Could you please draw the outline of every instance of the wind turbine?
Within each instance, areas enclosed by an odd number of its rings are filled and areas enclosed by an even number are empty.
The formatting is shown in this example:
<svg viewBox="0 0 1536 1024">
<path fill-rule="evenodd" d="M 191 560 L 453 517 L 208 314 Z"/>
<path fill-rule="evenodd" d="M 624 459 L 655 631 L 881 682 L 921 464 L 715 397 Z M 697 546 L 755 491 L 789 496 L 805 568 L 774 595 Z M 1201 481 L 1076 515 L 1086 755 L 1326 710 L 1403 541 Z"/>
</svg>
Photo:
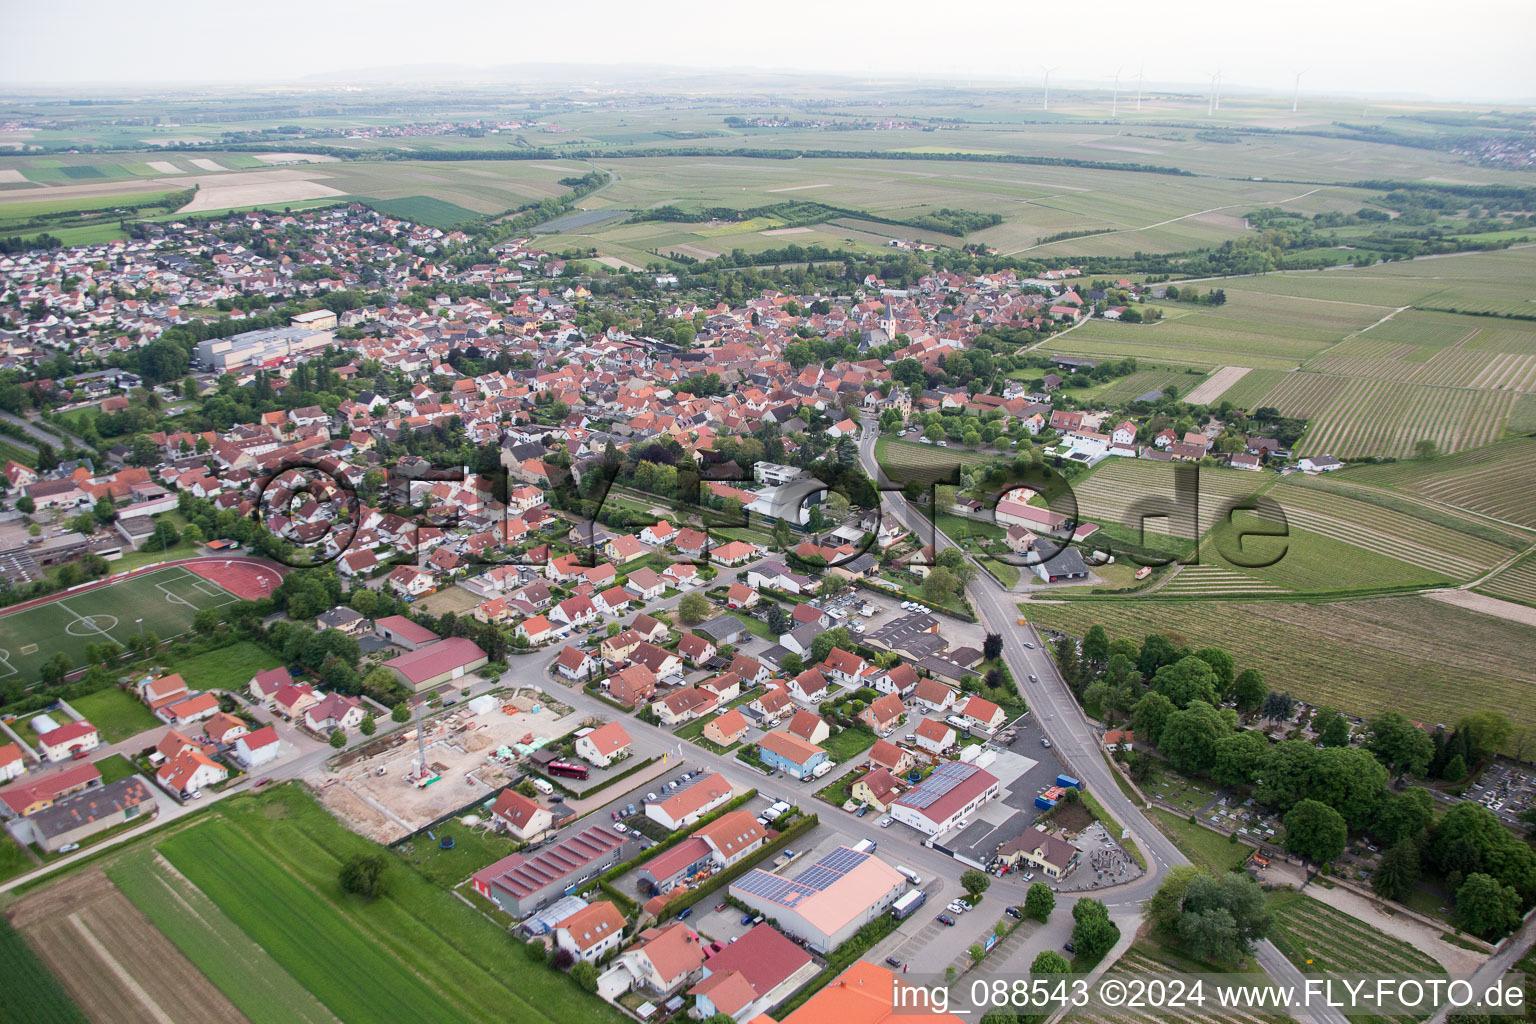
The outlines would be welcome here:
<svg viewBox="0 0 1536 1024">
<path fill-rule="evenodd" d="M 1057 69 L 1057 67 L 1049 67 L 1041 66 L 1044 76 L 1044 90 L 1042 106 L 1042 110 L 1048 111 L 1049 89 L 1049 78 L 1051 73 Z"/>
<path fill-rule="evenodd" d="M 1144 65 L 1138 68 L 1137 85 L 1136 112 L 1139 114 L 1141 110 L 1142 88 Z"/>
<path fill-rule="evenodd" d="M 1208 117 L 1214 114 L 1216 107 L 1217 84 L 1220 73 L 1219 69 L 1210 74 L 1211 87 L 1208 96 Z"/>
<path fill-rule="evenodd" d="M 1112 95 L 1112 119 L 1117 119 L 1118 90 L 1120 77 L 1122 68 L 1117 68 L 1114 78 L 1114 85 Z"/>
<path fill-rule="evenodd" d="M 1219 65 L 1214 78 L 1215 85 L 1214 100 L 1214 110 L 1218 113 L 1220 108 L 1221 92 L 1222 69 Z"/>
<path fill-rule="evenodd" d="M 1292 109 L 1293 113 L 1297 112 L 1299 103 L 1299 86 L 1302 75 L 1309 69 L 1305 68 L 1295 72 L 1295 81 L 1293 95 L 1293 105 Z"/>
</svg>

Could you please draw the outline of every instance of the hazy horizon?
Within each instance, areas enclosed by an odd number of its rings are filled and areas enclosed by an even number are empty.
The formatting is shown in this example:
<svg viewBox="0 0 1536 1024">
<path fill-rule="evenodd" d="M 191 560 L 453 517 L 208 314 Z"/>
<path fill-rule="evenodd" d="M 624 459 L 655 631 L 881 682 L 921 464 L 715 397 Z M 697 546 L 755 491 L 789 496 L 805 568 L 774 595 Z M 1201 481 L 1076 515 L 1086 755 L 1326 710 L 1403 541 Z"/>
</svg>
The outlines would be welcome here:
<svg viewBox="0 0 1536 1024">
<path fill-rule="evenodd" d="M 452 0 L 427 14 L 399 0 L 319 4 L 274 0 L 261 9 L 257 28 L 246 9 L 226 9 L 174 0 L 149 10 L 84 0 L 71 15 L 92 30 L 71 39 L 66 47 L 37 45 L 14 48 L 0 79 L 9 88 L 107 88 L 216 86 L 326 87 L 348 77 L 365 84 L 414 83 L 410 68 L 451 65 L 450 78 L 495 82 L 507 67 L 651 65 L 699 74 L 830 75 L 1022 86 L 1039 83 L 1042 65 L 1054 66 L 1053 85 L 1109 88 L 1118 67 L 1123 86 L 1142 74 L 1148 86 L 1197 88 L 1220 68 L 1224 90 L 1290 94 L 1299 70 L 1306 95 L 1394 96 L 1448 102 L 1527 102 L 1536 100 L 1536 70 L 1524 51 L 1536 33 L 1536 5 L 1522 0 L 1470 0 L 1448 18 L 1444 6 L 1419 0 L 1379 6 L 1304 0 L 1286 6 L 1284 23 L 1274 23 L 1275 10 L 1241 10 L 1215 0 L 1196 0 L 1166 17 L 1114 0 L 1079 20 L 988 0 L 950 17 L 914 0 L 825 4 L 787 0 L 770 12 L 683 0 L 658 17 L 635 5 L 595 0 L 574 20 L 558 9 L 512 10 L 480 0 Z M 41 43 L 59 31 L 53 9 L 11 7 L 1 21 L 14 41 Z"/>
</svg>

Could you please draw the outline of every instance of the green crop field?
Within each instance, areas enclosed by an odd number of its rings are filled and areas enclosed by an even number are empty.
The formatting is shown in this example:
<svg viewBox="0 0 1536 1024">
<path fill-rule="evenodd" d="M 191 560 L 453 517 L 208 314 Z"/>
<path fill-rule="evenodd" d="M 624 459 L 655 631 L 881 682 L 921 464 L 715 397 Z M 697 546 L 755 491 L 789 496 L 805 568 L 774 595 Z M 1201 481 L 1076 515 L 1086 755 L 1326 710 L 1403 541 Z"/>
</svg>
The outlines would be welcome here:
<svg viewBox="0 0 1536 1024">
<path fill-rule="evenodd" d="M 249 641 L 242 641 L 237 643 L 176 660 L 170 667 L 184 678 L 190 687 L 196 689 L 223 689 L 238 691 L 244 689 L 256 672 L 277 667 L 282 661 L 267 649 Z"/>
<path fill-rule="evenodd" d="M 418 195 L 398 199 L 376 200 L 372 204 L 382 212 L 390 216 L 435 227 L 443 228 L 478 219 L 478 213 L 459 205 L 431 197 Z"/>
<path fill-rule="evenodd" d="M 1277 600 L 1218 600 L 1173 602 L 1137 599 L 1110 599 L 1062 602 L 1027 602 L 1021 606 L 1031 621 L 1080 636 L 1091 624 L 1102 624 L 1112 637 L 1125 636 L 1138 641 L 1151 633 L 1165 633 L 1195 647 L 1213 643 L 1228 650 L 1241 668 L 1258 668 L 1268 688 L 1367 717 L 1393 708 L 1423 722 L 1456 722 L 1470 706 L 1499 710 L 1521 726 L 1536 726 L 1536 705 L 1529 700 L 1529 626 L 1416 596 L 1394 596 L 1319 603 Z M 1436 630 L 1424 630 L 1425 622 L 1436 622 Z"/>
<path fill-rule="evenodd" d="M 883 436 L 876 440 L 875 455 L 881 466 L 892 479 L 899 482 L 916 479 L 922 482 L 949 482 L 957 466 L 984 462 L 996 456 L 968 450 L 953 442 L 944 448 Z"/>
<path fill-rule="evenodd" d="M 151 849 L 146 847 L 114 862 L 106 871 L 113 884 L 254 1024 L 326 1024 L 335 1018 L 264 950 L 242 931 L 206 894 L 166 867 Z"/>
<path fill-rule="evenodd" d="M 141 629 L 154 633 L 163 641 L 190 631 L 196 610 L 235 603 L 238 599 L 215 584 L 177 565 L 89 590 L 64 595 L 46 603 L 0 616 L 0 680 L 17 675 L 30 682 L 36 678 L 40 667 L 57 653 L 66 653 L 77 667 L 86 665 L 85 646 L 110 641 L 125 647 L 130 637 Z"/>
<path fill-rule="evenodd" d="M 255 944 L 344 1024 L 401 1018 L 447 1022 L 510 1019 L 535 1023 L 582 1019 L 616 1023 L 621 1017 L 556 972 L 529 964 L 505 931 L 403 862 L 391 859 L 385 896 L 366 904 L 339 889 L 337 874 L 343 861 L 355 854 L 378 852 L 378 846 L 346 830 L 306 793 L 291 786 L 223 802 L 214 816 L 157 844 L 157 850 Z M 230 956 L 223 967 L 231 972 L 239 966 Z"/>
<path fill-rule="evenodd" d="M 0 986 L 0 1020 L 9 1024 L 86 1024 L 87 1019 L 50 970 L 3 915 L 0 915 L 0 963 L 4 963 L 4 984 Z"/>
<path fill-rule="evenodd" d="M 100 730 L 104 743 L 115 743 L 149 729 L 157 728 L 163 724 L 144 704 L 125 691 L 113 686 L 91 694 L 71 699 L 69 704 Z"/>
</svg>

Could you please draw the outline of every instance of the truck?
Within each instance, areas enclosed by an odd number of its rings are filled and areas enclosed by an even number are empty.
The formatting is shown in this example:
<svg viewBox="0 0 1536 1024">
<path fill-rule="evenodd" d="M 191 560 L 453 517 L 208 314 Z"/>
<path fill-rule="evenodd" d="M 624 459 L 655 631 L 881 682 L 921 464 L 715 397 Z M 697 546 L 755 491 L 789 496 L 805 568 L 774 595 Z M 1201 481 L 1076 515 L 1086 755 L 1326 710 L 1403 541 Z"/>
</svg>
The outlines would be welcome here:
<svg viewBox="0 0 1536 1024">
<path fill-rule="evenodd" d="M 547 796 L 554 792 L 552 784 L 547 780 L 537 777 L 531 777 L 531 780 L 536 790 Z"/>
<path fill-rule="evenodd" d="M 1081 789 L 1081 784 L 1078 779 L 1065 774 L 1059 774 L 1056 779 L 1056 786 L 1064 788 L 1076 788 Z"/>
<path fill-rule="evenodd" d="M 868 854 L 872 854 L 877 849 L 877 843 L 869 839 L 862 839 L 851 847 L 855 851 Z"/>
<path fill-rule="evenodd" d="M 920 889 L 912 889 L 899 898 L 891 907 L 891 916 L 897 921 L 904 920 L 919 908 L 926 902 L 926 893 Z"/>
<path fill-rule="evenodd" d="M 902 865 L 896 865 L 896 870 L 908 880 L 913 886 L 921 886 L 922 882 L 922 878 L 917 873 L 911 869 Z"/>
</svg>

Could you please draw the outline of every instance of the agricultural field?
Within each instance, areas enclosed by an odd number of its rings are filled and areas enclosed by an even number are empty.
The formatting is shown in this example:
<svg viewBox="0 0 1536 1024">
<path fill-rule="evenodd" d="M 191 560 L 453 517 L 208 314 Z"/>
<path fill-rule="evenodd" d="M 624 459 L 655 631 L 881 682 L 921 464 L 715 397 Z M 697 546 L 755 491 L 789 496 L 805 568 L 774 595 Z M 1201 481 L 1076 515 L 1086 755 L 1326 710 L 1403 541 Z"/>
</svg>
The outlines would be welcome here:
<svg viewBox="0 0 1536 1024">
<path fill-rule="evenodd" d="M 6 983 L 0 986 L 0 1019 L 15 1024 L 86 1024 L 87 1018 L 44 963 L 4 916 L 0 916 L 0 963 L 5 963 Z"/>
<path fill-rule="evenodd" d="M 329 1024 L 337 1019 L 214 904 L 212 900 L 147 846 L 117 860 L 106 872 L 111 881 L 178 950 L 219 989 L 252 1024 Z"/>
<path fill-rule="evenodd" d="M 1080 517 L 1088 521 L 1119 523 L 1136 531 L 1142 527 L 1134 510 L 1142 506 L 1162 512 L 1164 517 L 1146 520 L 1147 532 L 1191 539 L 1204 534 L 1223 518 L 1231 502 L 1247 499 L 1272 487 L 1277 478 L 1271 474 L 1190 466 L 1199 494 L 1182 497 L 1176 490 L 1177 475 L 1172 464 L 1127 458 L 1106 459 L 1085 477 L 1073 481 L 1072 488 L 1078 502 Z"/>
<path fill-rule="evenodd" d="M 1209 379 L 1199 372 L 1187 367 L 1171 367 L 1141 366 L 1135 373 L 1100 386 L 1072 391 L 1072 396 L 1080 401 L 1090 400 L 1111 408 L 1127 403 L 1151 391 L 1174 389 L 1187 399 Z"/>
<path fill-rule="evenodd" d="M 1308 702 L 1328 704 L 1355 715 L 1372 716 L 1391 707 L 1424 722 L 1455 722 L 1468 707 L 1489 707 L 1508 715 L 1518 726 L 1536 726 L 1536 707 L 1529 699 L 1529 626 L 1409 595 L 1322 602 L 1241 599 L 1169 602 L 1143 598 L 1058 602 L 1026 602 L 1022 607 L 1031 621 L 1080 636 L 1091 624 L 1102 624 L 1112 637 L 1125 636 L 1138 640 L 1159 631 L 1194 646 L 1215 643 L 1231 652 L 1240 669 L 1258 668 L 1270 690 L 1286 690 Z M 1422 628 L 1429 620 L 1438 623 L 1434 632 Z"/>
<path fill-rule="evenodd" d="M 1401 462 L 1391 465 L 1351 467 L 1341 475 L 1345 481 L 1400 491 L 1510 524 L 1536 529 L 1536 438 L 1517 438 L 1426 461 Z"/>
<path fill-rule="evenodd" d="M 1515 398 L 1510 392 L 1439 387 L 1407 382 L 1300 372 L 1288 375 L 1255 404 L 1277 407 L 1283 414 L 1312 421 L 1296 448 L 1299 455 L 1332 454 L 1340 458 L 1371 455 L 1401 458 L 1412 455 L 1418 441 L 1434 441 L 1440 451 L 1450 453 L 1487 444 L 1501 437 Z"/>
<path fill-rule="evenodd" d="M 882 436 L 876 441 L 875 454 L 882 468 L 894 480 L 901 482 L 914 479 L 924 482 L 949 483 L 956 466 L 985 462 L 995 456 L 965 449 L 955 443 L 943 448 Z"/>
<path fill-rule="evenodd" d="M 88 870 L 20 899 L 8 912 L 11 926 L 20 933 L 75 1003 L 97 1024 L 137 1024 L 148 1019 L 168 1024 L 195 1024 L 212 1019 L 237 1020 L 238 1010 L 99 870 Z"/>
<path fill-rule="evenodd" d="M 1041 347 L 1046 350 L 1091 357 L 1133 357 L 1151 362 L 1204 367 L 1231 365 L 1263 369 L 1290 370 L 1392 311 L 1370 303 L 1324 301 L 1241 290 L 1223 281 L 1229 300 L 1219 307 L 1163 304 L 1164 319 L 1139 325 L 1093 318 L 1067 333 L 1048 339 Z"/>
<path fill-rule="evenodd" d="M 1536 606 L 1536 557 L 1529 556 L 1492 575 L 1475 588 L 1477 592 L 1529 605 Z"/>
<path fill-rule="evenodd" d="M 1273 927 L 1269 936 L 1292 963 L 1307 973 L 1355 974 L 1441 974 L 1445 969 L 1426 953 L 1319 901 L 1298 893 L 1284 893 L 1272 897 Z"/>
<path fill-rule="evenodd" d="M 1163 1009 L 1147 1011 L 1122 1007 L 1100 1008 L 1093 1006 L 1070 1010 L 1062 1019 L 1065 1024 L 1233 1024 L 1284 1024 L 1293 1018 L 1286 1016 L 1223 1008 L 1211 1002 L 1197 1009 Z M 1106 976 L 1124 980 L 1166 978 L 1172 975 L 1208 972 L 1213 969 L 1208 965 L 1191 960 L 1174 950 L 1163 946 L 1154 938 L 1142 933 L 1123 956 L 1111 966 Z M 1261 975 L 1254 978 L 1257 985 L 1262 979 Z"/>
<path fill-rule="evenodd" d="M 194 886 L 253 944 L 263 949 L 298 985 L 343 1023 L 406 1017 L 446 1022 L 512 1018 L 534 1024 L 574 1019 L 617 1021 L 618 1016 L 555 972 L 530 965 L 502 929 L 403 862 L 392 859 L 385 896 L 367 904 L 341 893 L 336 878 L 341 863 L 353 854 L 376 852 L 379 847 L 344 829 L 303 791 L 288 785 L 257 796 L 243 796 L 220 803 L 215 814 L 156 843 L 155 850 L 183 877 L 172 882 Z M 235 940 L 222 969 L 237 973 L 241 962 L 234 953 L 245 946 L 216 918 L 208 924 Z"/>
</svg>

